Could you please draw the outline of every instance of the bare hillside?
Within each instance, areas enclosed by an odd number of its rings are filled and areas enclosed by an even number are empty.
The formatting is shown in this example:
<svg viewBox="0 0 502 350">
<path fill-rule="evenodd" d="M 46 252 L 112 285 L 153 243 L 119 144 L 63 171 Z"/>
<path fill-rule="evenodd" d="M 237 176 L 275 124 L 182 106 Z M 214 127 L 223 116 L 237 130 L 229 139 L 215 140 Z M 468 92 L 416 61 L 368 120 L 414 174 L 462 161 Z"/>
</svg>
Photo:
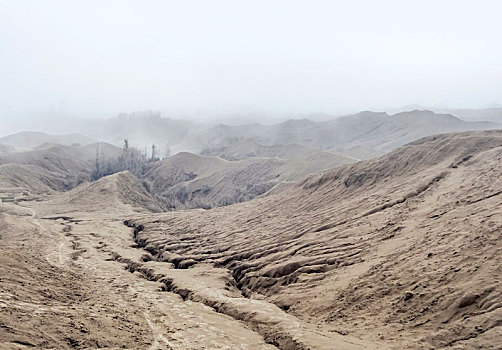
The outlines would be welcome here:
<svg viewBox="0 0 502 350">
<path fill-rule="evenodd" d="M 289 160 L 294 159 L 302 159 L 306 160 L 310 158 L 321 157 L 330 157 L 334 159 L 336 156 L 341 164 L 355 160 L 342 154 L 337 154 L 333 152 L 322 151 L 297 144 L 281 144 L 267 145 L 261 144 L 252 139 L 239 139 L 219 147 L 210 148 L 203 150 L 202 154 L 207 155 L 215 155 L 227 160 L 233 161 L 253 157 L 276 157 Z"/>
<path fill-rule="evenodd" d="M 448 114 L 439 114 L 426 110 L 413 110 L 392 115 L 382 112 L 363 112 L 326 121 L 318 122 L 307 119 L 296 120 L 292 119 L 278 124 L 268 125 L 255 124 L 238 126 L 219 125 L 196 133 L 186 139 L 180 147 L 189 149 L 195 152 L 199 152 L 207 148 L 211 149 L 225 146 L 241 138 L 253 138 L 258 142 L 266 145 L 289 144 L 293 143 L 319 149 L 329 149 L 358 158 L 370 158 L 377 155 L 381 155 L 405 144 L 425 136 L 441 133 L 474 130 L 484 130 L 500 128 L 500 125 L 492 122 L 467 122 Z"/>
<path fill-rule="evenodd" d="M 5 153 L 0 155 L 0 176 L 5 182 L 16 183 L 23 187 L 33 192 L 45 191 L 47 187 L 52 190 L 61 191 L 70 189 L 85 181 L 89 181 L 95 159 L 97 152 L 99 156 L 111 158 L 115 157 L 120 153 L 120 149 L 109 144 L 103 143 L 96 143 L 83 146 L 66 146 L 58 144 L 44 144 L 32 150 Z M 45 185 L 41 187 L 33 184 L 40 182 Z"/>
<path fill-rule="evenodd" d="M 16 164 L 35 165 L 50 171 L 57 172 L 62 172 L 74 174 L 84 171 L 91 172 L 90 166 L 95 161 L 96 155 L 102 155 L 107 158 L 115 157 L 121 152 L 120 148 L 102 142 L 81 146 L 67 146 L 59 144 L 45 144 L 28 151 L 12 152 L 0 155 L 0 164 Z"/>
<path fill-rule="evenodd" d="M 313 173 L 332 168 L 338 165 L 353 162 L 355 159 L 334 153 L 309 149 L 300 145 L 294 149 L 287 146 L 277 146 L 267 152 L 268 157 L 255 157 L 234 161 L 229 161 L 213 156 L 201 156 L 185 152 L 179 153 L 163 160 L 148 160 L 144 155 L 135 174 L 141 191 L 147 191 L 152 200 L 159 203 L 150 206 L 154 211 L 193 208 L 208 208 L 246 201 L 261 195 L 272 189 L 276 191 L 282 190 L 301 178 Z M 44 191 L 48 188 L 57 191 L 69 190 L 80 184 L 94 179 L 94 173 L 97 160 L 102 169 L 109 174 L 126 170 L 118 167 L 117 162 L 124 150 L 106 143 L 102 142 L 83 146 L 66 146 L 58 144 L 45 144 L 28 151 L 12 152 L 0 154 L 0 177 L 4 171 L 6 183 L 17 183 L 22 188 L 36 192 Z M 289 149 L 292 159 L 281 159 L 274 155 L 284 155 L 284 149 Z M 16 169 L 20 171 L 18 176 L 8 169 Z M 42 182 L 45 186 L 37 187 L 32 184 Z"/>
<path fill-rule="evenodd" d="M 266 193 L 271 189 L 282 190 L 296 181 L 310 174 L 335 167 L 341 164 L 352 163 L 355 159 L 328 152 L 303 149 L 290 159 L 282 159 L 274 155 L 282 155 L 280 150 L 289 146 L 275 148 L 264 157 L 249 157 L 233 161 L 229 161 L 213 156 L 202 156 L 184 152 L 178 154 L 159 162 L 151 163 L 143 178 L 150 184 L 150 191 L 163 198 L 168 207 L 179 209 L 202 207 L 207 208 L 232 204 L 249 200 Z"/>
<path fill-rule="evenodd" d="M 476 1 L 160 1 L 126 1 L 0 0 L 0 350 L 487 350 L 502 349 L 502 0 Z"/>
<path fill-rule="evenodd" d="M 161 200 L 147 190 L 147 185 L 128 171 L 124 171 L 108 176 L 102 178 L 92 183 L 87 182 L 59 196 L 55 196 L 48 201 L 52 205 L 63 205 L 69 207 L 75 206 L 87 212 L 93 212 L 105 210 L 112 208 L 125 210 L 124 208 L 131 210 L 138 209 L 153 212 L 160 212 L 165 210 Z"/>
<path fill-rule="evenodd" d="M 66 176 L 53 173 L 37 166 L 31 165 L 7 164 L 0 164 L 0 190 L 3 194 L 10 191 L 8 190 L 16 188 L 18 192 L 28 191 L 35 194 L 45 194 L 52 193 L 55 191 L 64 191 L 70 187 L 70 182 L 73 183 L 73 178 L 69 180 Z"/>
<path fill-rule="evenodd" d="M 224 349 L 490 349 L 498 347 L 502 334 L 501 253 L 502 131 L 490 131 L 437 135 L 415 141 L 379 158 L 341 166 L 306 178 L 282 192 L 242 203 L 209 210 L 196 209 L 165 213 L 152 213 L 163 209 L 144 183 L 128 172 L 114 174 L 65 192 L 47 192 L 45 198 L 35 198 L 22 190 L 15 199 L 0 203 L 0 307 L 0 347 L 13 348 L 22 347 L 55 348 Z M 19 166 L 29 171 L 32 166 L 8 164 L 4 178 L 15 184 Z M 196 172 L 200 156 L 182 155 L 176 160 Z M 206 156 L 207 168 L 233 162 Z M 44 187 L 32 179 L 27 184 Z"/>
<path fill-rule="evenodd" d="M 69 146 L 74 144 L 85 145 L 97 142 L 96 141 L 83 135 L 79 134 L 53 135 L 41 132 L 22 132 L 6 136 L 0 137 L 0 143 L 20 149 L 31 149 L 47 143 L 55 143 Z"/>
<path fill-rule="evenodd" d="M 500 234 L 502 229 L 500 196 L 502 192 L 501 173 L 502 132 L 484 132 L 434 136 L 412 143 L 378 159 L 340 167 L 327 173 L 310 177 L 300 185 L 281 194 L 237 205 L 204 212 L 179 212 L 134 220 L 134 225 L 141 228 L 135 240 L 153 255 L 150 259 L 171 263 L 174 269 L 165 272 L 168 289 L 212 306 L 223 312 L 253 324 L 267 336 L 274 337 L 259 327 L 266 327 L 284 335 L 280 325 L 273 326 L 271 316 L 258 310 L 256 315 L 237 313 L 238 305 L 265 300 L 306 322 L 314 324 L 325 331 L 384 341 L 392 348 L 492 348 L 501 336 L 501 284 Z M 230 289 L 243 293 L 239 298 L 217 289 L 221 273 L 230 282 Z M 193 284 L 186 276 L 207 276 L 204 284 Z M 188 272 L 176 272 L 189 266 Z"/>
</svg>

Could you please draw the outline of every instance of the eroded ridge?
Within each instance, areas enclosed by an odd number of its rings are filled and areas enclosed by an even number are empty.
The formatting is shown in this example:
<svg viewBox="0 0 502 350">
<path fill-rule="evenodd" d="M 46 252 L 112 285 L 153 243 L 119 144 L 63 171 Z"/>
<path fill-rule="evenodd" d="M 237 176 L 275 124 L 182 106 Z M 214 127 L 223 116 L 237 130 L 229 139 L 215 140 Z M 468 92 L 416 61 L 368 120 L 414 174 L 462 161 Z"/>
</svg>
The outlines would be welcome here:
<svg viewBox="0 0 502 350">
<path fill-rule="evenodd" d="M 221 209 L 161 214 L 155 217 L 139 216 L 128 223 L 143 228 L 136 236 L 137 244 L 149 253 L 150 259 L 172 264 L 173 270 L 169 275 L 171 288 L 179 288 L 189 295 L 203 295 L 206 288 L 212 289 L 221 278 L 220 290 L 229 290 L 239 298 L 243 296 L 250 301 L 267 301 L 307 324 L 312 324 L 322 331 L 381 341 L 397 348 L 421 346 L 442 347 L 460 346 L 473 348 L 493 341 L 501 333 L 500 236 L 502 231 L 501 208 L 502 140 L 498 132 L 430 137 L 397 150 L 379 159 L 337 168 L 325 174 L 311 177 L 295 188 L 284 193 Z M 207 283 L 189 281 L 209 279 Z"/>
</svg>

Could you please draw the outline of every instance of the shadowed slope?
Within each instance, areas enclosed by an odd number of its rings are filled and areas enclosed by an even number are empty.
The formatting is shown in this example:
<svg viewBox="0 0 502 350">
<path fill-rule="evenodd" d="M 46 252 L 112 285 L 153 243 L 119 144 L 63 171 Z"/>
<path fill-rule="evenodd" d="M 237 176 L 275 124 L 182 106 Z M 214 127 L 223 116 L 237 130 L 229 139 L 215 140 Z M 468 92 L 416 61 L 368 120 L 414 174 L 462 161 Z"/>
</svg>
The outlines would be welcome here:
<svg viewBox="0 0 502 350">
<path fill-rule="evenodd" d="M 125 171 L 104 177 L 92 183 L 85 183 L 69 191 L 54 197 L 48 201 L 50 205 L 59 207 L 63 204 L 67 205 L 67 210 L 71 211 L 73 207 L 77 207 L 88 212 L 113 212 L 117 210 L 128 211 L 132 208 L 143 209 L 154 212 L 159 212 L 164 210 L 162 205 L 153 194 L 148 191 L 143 182 L 138 179 L 128 171 Z"/>
<path fill-rule="evenodd" d="M 281 190 L 307 175 L 331 168 L 344 163 L 354 162 L 356 160 L 328 152 L 306 149 L 300 146 L 303 152 L 290 159 L 282 159 L 275 156 L 267 157 L 251 157 L 236 161 L 229 161 L 213 156 L 201 156 L 185 152 L 179 153 L 165 160 L 151 164 L 144 177 L 151 185 L 151 191 L 163 197 L 168 205 L 173 208 L 180 209 L 200 207 L 208 208 L 246 201 L 266 193 L 281 184 Z"/>
<path fill-rule="evenodd" d="M 121 149 L 106 143 L 95 143 L 84 146 L 68 146 L 57 144 L 45 144 L 33 150 L 20 152 L 12 152 L 0 155 L 0 164 L 12 164 L 35 165 L 52 172 L 71 174 L 76 175 L 80 173 L 90 174 L 97 153 L 106 158 L 111 158 L 116 157 L 120 152 Z"/>
<path fill-rule="evenodd" d="M 339 164 L 350 163 L 354 161 L 354 159 L 341 154 L 311 148 L 297 144 L 286 144 L 264 145 L 259 143 L 252 139 L 244 139 L 231 142 L 224 146 L 204 150 L 202 154 L 215 155 L 227 160 L 233 161 L 253 157 L 276 157 L 288 160 L 300 160 L 307 161 L 312 158 L 318 157 L 322 157 L 331 162 Z"/>
<path fill-rule="evenodd" d="M 97 151 L 101 157 L 111 158 L 119 155 L 120 149 L 109 144 L 103 143 L 96 143 L 83 146 L 67 146 L 56 144 L 47 144 L 30 151 L 14 152 L 0 154 L 0 186 L 4 188 L 14 186 L 20 187 L 35 193 L 48 193 L 52 191 L 64 191 L 72 188 L 85 181 L 89 181 Z"/>
</svg>

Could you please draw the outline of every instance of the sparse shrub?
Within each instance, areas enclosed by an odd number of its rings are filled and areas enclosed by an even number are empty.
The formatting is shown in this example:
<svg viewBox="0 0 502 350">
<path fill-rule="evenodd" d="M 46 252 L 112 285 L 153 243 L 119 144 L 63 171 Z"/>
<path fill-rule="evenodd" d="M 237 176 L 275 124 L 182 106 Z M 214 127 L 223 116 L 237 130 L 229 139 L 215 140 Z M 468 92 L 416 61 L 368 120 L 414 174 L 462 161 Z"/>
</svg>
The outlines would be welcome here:
<svg viewBox="0 0 502 350">
<path fill-rule="evenodd" d="M 181 188 L 177 190 L 175 195 L 177 200 L 183 203 L 187 201 L 188 197 L 188 194 L 185 188 L 181 187 L 183 188 Z"/>
<path fill-rule="evenodd" d="M 94 181 L 102 177 L 119 172 L 128 170 L 137 177 L 141 177 L 144 172 L 146 165 L 148 161 L 146 155 L 134 147 L 129 147 L 128 141 L 126 138 L 122 151 L 116 159 L 105 159 L 104 154 L 99 155 L 99 144 L 96 150 L 96 158 L 93 171 L 91 175 L 91 180 Z"/>
</svg>

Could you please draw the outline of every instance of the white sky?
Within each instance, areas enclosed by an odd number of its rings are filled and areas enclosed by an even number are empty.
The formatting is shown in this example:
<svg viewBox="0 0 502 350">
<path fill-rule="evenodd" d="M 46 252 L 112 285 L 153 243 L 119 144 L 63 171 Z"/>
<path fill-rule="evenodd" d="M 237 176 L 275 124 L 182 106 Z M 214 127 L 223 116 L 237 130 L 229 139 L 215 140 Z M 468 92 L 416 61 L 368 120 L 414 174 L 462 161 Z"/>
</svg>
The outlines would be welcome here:
<svg viewBox="0 0 502 350">
<path fill-rule="evenodd" d="M 0 0 L 0 118 L 16 111 L 46 110 L 51 106 L 62 106 L 72 112 L 113 112 L 152 109 L 199 110 L 237 112 L 270 111 L 290 113 L 325 112 L 329 113 L 393 107 L 414 103 L 430 106 L 479 107 L 502 102 L 502 1 L 317 1 L 313 0 L 223 1 L 106 1 Z"/>
</svg>

